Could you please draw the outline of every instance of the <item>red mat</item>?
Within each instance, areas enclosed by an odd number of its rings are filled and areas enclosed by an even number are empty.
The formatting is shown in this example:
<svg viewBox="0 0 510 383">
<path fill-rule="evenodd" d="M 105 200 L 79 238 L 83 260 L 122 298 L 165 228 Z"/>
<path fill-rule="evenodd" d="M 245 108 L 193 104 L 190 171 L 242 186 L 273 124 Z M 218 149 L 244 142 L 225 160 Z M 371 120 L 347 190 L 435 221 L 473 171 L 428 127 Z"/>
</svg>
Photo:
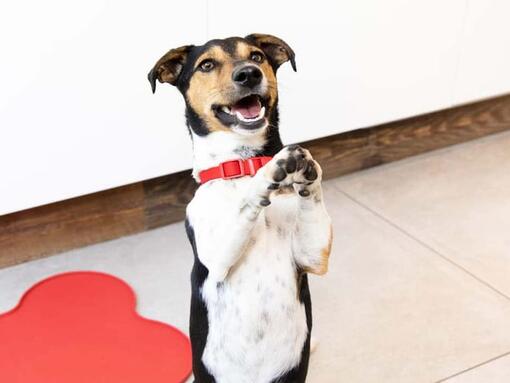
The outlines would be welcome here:
<svg viewBox="0 0 510 383">
<path fill-rule="evenodd" d="M 123 281 L 107 274 L 92 272 L 75 272 L 62 274 L 43 280 L 27 291 L 16 308 L 0 316 L 0 382 L 11 383 L 143 383 L 183 383 L 191 373 L 191 350 L 188 338 L 178 330 L 165 324 L 143 318 L 135 312 L 136 299 L 132 289 Z"/>
</svg>

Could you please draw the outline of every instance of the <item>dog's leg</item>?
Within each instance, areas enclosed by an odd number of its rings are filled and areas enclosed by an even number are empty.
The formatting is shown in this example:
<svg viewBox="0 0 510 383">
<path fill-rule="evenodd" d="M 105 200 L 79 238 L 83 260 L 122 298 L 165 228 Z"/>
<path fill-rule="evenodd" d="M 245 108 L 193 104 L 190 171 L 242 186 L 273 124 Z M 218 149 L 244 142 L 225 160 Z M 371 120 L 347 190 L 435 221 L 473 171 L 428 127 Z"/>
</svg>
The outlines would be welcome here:
<svg viewBox="0 0 510 383">
<path fill-rule="evenodd" d="M 208 281 L 216 283 L 222 282 L 227 276 L 229 271 L 239 260 L 254 241 L 252 231 L 262 210 L 270 204 L 270 194 L 274 191 L 273 182 L 265 177 L 263 173 L 259 172 L 250 181 L 245 195 L 240 198 L 236 197 L 235 193 L 230 197 L 223 195 L 219 195 L 217 200 L 209 200 L 196 206 L 192 203 L 188 208 L 188 215 L 192 225 L 197 227 L 196 234 L 196 244 L 200 260 L 208 268 Z"/>
<path fill-rule="evenodd" d="M 307 168 L 302 174 L 304 179 L 302 183 L 295 183 L 294 187 L 299 196 L 295 227 L 293 241 L 293 253 L 297 264 L 305 271 L 315 274 L 322 275 L 326 273 L 328 269 L 328 261 L 331 249 L 332 241 L 332 229 L 331 220 L 324 206 L 322 188 L 321 184 L 322 178 L 322 171 L 318 163 L 313 159 L 308 151 L 304 151 L 308 162 Z"/>
<path fill-rule="evenodd" d="M 304 271 L 320 275 L 326 273 L 332 240 L 332 233 L 331 220 L 324 206 L 321 183 L 322 179 L 322 171 L 319 165 L 312 157 L 308 151 L 296 145 L 291 145 L 279 152 L 271 162 L 266 165 L 268 171 L 273 175 L 280 176 L 274 181 L 279 181 L 281 187 L 292 186 L 298 195 L 295 227 L 293 232 L 292 247 L 296 264 Z"/>
<path fill-rule="evenodd" d="M 297 215 L 292 246 L 295 259 L 297 264 L 305 271 L 313 274 L 324 275 L 328 270 L 328 261 L 331 250 L 331 244 L 333 240 L 333 230 L 331 224 L 331 219 L 328 214 L 324 205 L 322 194 L 322 171 L 318 163 L 311 158 L 310 153 L 306 152 L 306 156 L 309 158 L 308 167 L 303 173 L 305 181 L 300 184 L 295 182 L 294 186 L 299 196 Z"/>
</svg>

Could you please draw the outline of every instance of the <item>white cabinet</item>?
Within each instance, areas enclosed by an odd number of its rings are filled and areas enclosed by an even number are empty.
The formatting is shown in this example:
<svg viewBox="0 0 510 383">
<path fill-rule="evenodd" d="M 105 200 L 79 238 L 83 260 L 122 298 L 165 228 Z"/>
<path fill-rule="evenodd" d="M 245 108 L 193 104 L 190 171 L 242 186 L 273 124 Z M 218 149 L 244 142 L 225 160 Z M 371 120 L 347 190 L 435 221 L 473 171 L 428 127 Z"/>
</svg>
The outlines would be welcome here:
<svg viewBox="0 0 510 383">
<path fill-rule="evenodd" d="M 165 0 L 138 2 L 116 0 L 102 1 L 29 0 L 4 2 L 0 6 L 0 214 L 11 212 L 150 178 L 189 167 L 191 152 L 188 133 L 184 125 L 183 101 L 177 91 L 169 86 L 160 86 L 156 95 L 152 95 L 146 75 L 165 50 L 194 41 L 199 42 L 206 40 L 206 0 L 176 2 Z"/>
<path fill-rule="evenodd" d="M 243 35 L 254 32 L 275 34 L 286 40 L 297 52 L 298 73 L 294 73 L 287 64 L 280 69 L 281 129 L 284 141 L 288 143 L 310 139 L 420 114 L 510 91 L 510 24 L 506 20 L 510 7 L 507 0 L 361 0 L 273 1 L 240 2 L 233 0 L 144 1 L 92 0 L 85 2 L 23 0 L 0 3 L 0 214 L 11 212 L 150 178 L 190 168 L 191 144 L 184 123 L 184 106 L 180 95 L 172 86 L 159 86 L 156 95 L 152 95 L 146 77 L 147 72 L 165 50 L 189 43 L 201 44 L 210 38 Z"/>
<path fill-rule="evenodd" d="M 259 0 L 244 9 L 231 0 L 215 0 L 210 2 L 209 21 L 209 34 L 215 36 L 239 35 L 254 32 L 275 34 L 288 42 L 296 51 L 298 72 L 294 74 L 289 66 L 282 67 L 280 76 L 281 130 L 286 142 L 304 140 L 377 124 L 439 109 L 450 105 L 458 47 L 457 43 L 461 28 L 464 0 L 429 0 L 425 1 L 387 0 L 340 1 L 336 0 L 306 1 L 285 1 Z"/>
<path fill-rule="evenodd" d="M 510 0 L 467 0 L 467 7 L 462 40 L 460 46 L 459 66 L 456 81 L 454 103 L 459 104 L 510 92 Z"/>
</svg>

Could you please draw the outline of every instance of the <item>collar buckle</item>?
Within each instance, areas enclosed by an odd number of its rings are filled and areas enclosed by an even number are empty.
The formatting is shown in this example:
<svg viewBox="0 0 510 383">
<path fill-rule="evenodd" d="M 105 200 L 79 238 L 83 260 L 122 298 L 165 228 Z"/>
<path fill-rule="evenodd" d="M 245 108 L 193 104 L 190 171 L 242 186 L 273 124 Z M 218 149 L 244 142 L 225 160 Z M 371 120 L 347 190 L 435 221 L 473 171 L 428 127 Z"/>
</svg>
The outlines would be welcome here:
<svg viewBox="0 0 510 383">
<path fill-rule="evenodd" d="M 226 180 L 236 178 L 242 177 L 246 174 L 244 165 L 244 161 L 240 159 L 234 160 L 224 162 L 219 165 L 221 178 Z"/>
</svg>

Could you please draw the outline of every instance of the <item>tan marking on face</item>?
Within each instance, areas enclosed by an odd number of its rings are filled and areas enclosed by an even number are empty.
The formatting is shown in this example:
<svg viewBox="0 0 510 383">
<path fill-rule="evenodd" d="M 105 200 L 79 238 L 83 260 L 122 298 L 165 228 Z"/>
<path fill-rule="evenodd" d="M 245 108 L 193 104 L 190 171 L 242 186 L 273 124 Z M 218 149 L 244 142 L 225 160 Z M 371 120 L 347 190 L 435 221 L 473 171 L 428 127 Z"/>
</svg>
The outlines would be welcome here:
<svg viewBox="0 0 510 383">
<path fill-rule="evenodd" d="M 269 109 L 273 108 L 277 98 L 278 93 L 277 92 L 277 80 L 274 72 L 271 66 L 265 58 L 263 63 L 259 64 L 260 68 L 264 74 L 267 82 L 267 93 L 269 101 L 268 104 Z"/>
<path fill-rule="evenodd" d="M 188 101 L 191 106 L 205 122 L 211 131 L 229 131 L 230 129 L 222 124 L 215 116 L 211 106 L 215 104 L 222 105 L 228 105 L 231 100 L 230 96 L 235 90 L 231 80 L 231 76 L 233 68 L 233 61 L 231 56 L 217 46 L 213 46 L 199 57 L 196 62 L 197 68 L 203 60 L 208 59 L 214 60 L 216 67 L 210 72 L 202 72 L 198 70 L 192 75 L 186 96 Z"/>
<path fill-rule="evenodd" d="M 236 46 L 236 54 L 237 58 L 242 59 L 247 59 L 250 57 L 250 53 L 254 50 L 252 46 L 244 42 L 240 41 L 239 41 Z M 261 51 L 258 48 L 257 51 Z"/>
</svg>

